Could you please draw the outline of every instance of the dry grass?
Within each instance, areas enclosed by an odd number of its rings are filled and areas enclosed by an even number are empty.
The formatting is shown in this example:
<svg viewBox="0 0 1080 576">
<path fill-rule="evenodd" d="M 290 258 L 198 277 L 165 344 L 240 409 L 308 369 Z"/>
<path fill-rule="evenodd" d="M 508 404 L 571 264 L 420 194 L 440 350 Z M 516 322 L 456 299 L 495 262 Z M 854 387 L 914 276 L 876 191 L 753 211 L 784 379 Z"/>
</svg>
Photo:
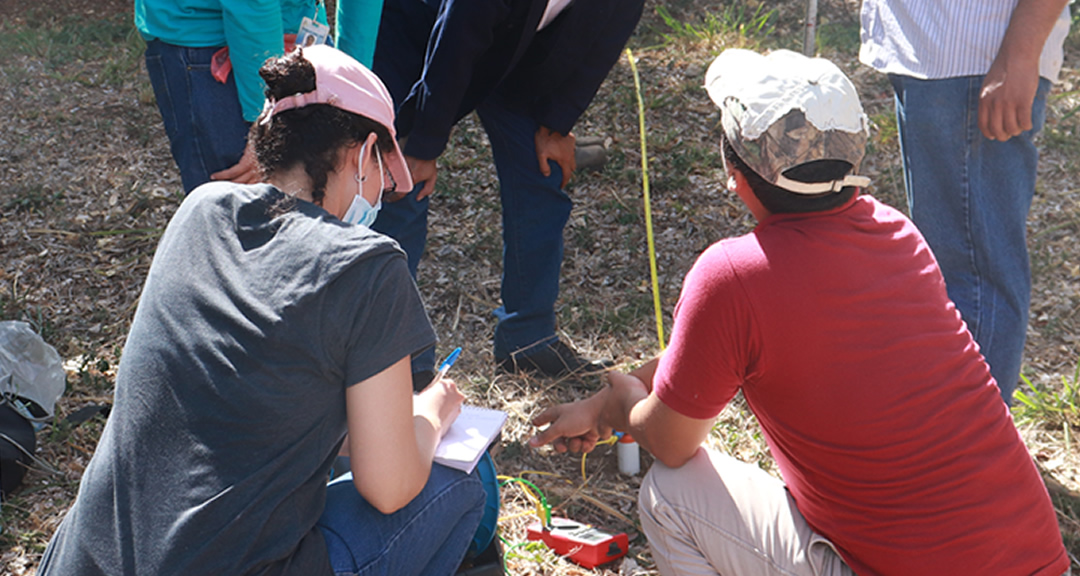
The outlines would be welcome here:
<svg viewBox="0 0 1080 576">
<path fill-rule="evenodd" d="M 117 360 L 157 238 L 180 201 L 179 181 L 134 41 L 126 35 L 128 2 L 1 0 L 0 95 L 4 112 L 0 139 L 0 318 L 30 320 L 69 362 L 69 390 L 57 407 L 60 418 L 86 405 L 110 402 Z M 494 370 L 491 353 L 492 311 L 498 304 L 501 242 L 496 181 L 482 128 L 471 118 L 462 123 L 444 160 L 437 201 L 433 205 L 427 258 L 421 263 L 420 286 L 441 338 L 440 354 L 459 344 L 466 349 L 454 372 L 472 402 L 506 410 L 510 416 L 496 461 L 500 474 L 526 477 L 542 488 L 558 513 L 632 536 L 631 562 L 588 571 L 522 542 L 530 516 L 517 516 L 500 522 L 500 535 L 510 543 L 507 565 L 513 575 L 655 574 L 636 521 L 635 496 L 641 478 L 619 475 L 612 447 L 601 447 L 585 460 L 585 483 L 580 458 L 527 449 L 531 417 L 547 404 L 583 397 L 599 384 L 594 380 L 552 381 L 502 375 Z M 672 32 L 654 12 L 657 2 L 649 1 L 642 26 L 632 41 L 644 85 L 661 301 L 667 326 L 685 272 L 702 249 L 720 238 L 749 230 L 753 220 L 723 187 L 715 142 L 710 133 L 716 113 L 700 87 L 707 62 L 727 44 L 797 47 L 801 37 L 802 2 L 779 2 L 772 35 L 761 37 L 737 29 L 667 42 L 661 35 Z M 575 132 L 606 139 L 610 160 L 601 172 L 577 175 L 569 191 L 576 203 L 568 229 L 559 316 L 561 334 L 583 351 L 632 367 L 657 352 L 640 186 L 636 107 L 632 78 L 625 57 L 614 70 Z M 1080 253 L 1075 238 L 1080 222 L 1080 203 L 1077 199 L 1078 117 L 1064 117 L 1078 106 L 1073 43 L 1063 85 L 1056 88 L 1044 137 L 1039 189 L 1029 222 L 1035 283 L 1025 371 L 1035 382 L 1053 386 L 1076 366 L 1080 301 Z M 57 425 L 39 435 L 39 456 L 59 471 L 31 470 L 24 488 L 3 505 L 0 574 L 32 575 L 46 543 L 71 502 L 104 422 L 98 417 L 80 426 Z M 852 47 L 853 5 L 845 0 L 822 2 L 823 51 L 854 78 L 875 125 L 872 148 L 863 170 L 875 179 L 874 195 L 904 208 L 890 92 L 883 77 L 857 64 Z M 1080 556 L 1080 456 L 1073 429 L 1036 420 L 1020 428 L 1056 496 L 1062 527 L 1074 556 Z M 712 443 L 769 470 L 773 463 L 749 412 L 738 401 L 719 418 Z M 88 22 L 105 18 L 101 36 L 78 37 L 79 49 L 64 48 L 63 24 L 77 31 L 72 15 Z M 703 0 L 677 0 L 667 4 L 674 17 L 702 27 Z M 523 492 L 512 486 L 503 490 L 502 515 L 513 516 L 533 509 Z M 52 31 L 11 43 L 13 38 L 35 30 Z"/>
</svg>

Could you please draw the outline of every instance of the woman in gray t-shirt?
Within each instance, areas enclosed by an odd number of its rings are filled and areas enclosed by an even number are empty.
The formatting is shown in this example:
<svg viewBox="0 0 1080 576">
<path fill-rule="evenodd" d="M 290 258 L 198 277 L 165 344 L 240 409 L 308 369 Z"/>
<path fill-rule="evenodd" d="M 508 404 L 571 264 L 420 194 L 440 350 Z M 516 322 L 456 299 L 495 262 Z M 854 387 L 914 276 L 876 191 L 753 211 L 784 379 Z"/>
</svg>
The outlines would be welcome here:
<svg viewBox="0 0 1080 576">
<path fill-rule="evenodd" d="M 434 345 L 435 336 L 397 243 L 368 229 L 385 193 L 411 189 L 411 179 L 395 140 L 391 99 L 379 79 L 342 52 L 317 45 L 267 63 L 260 72 L 268 85 L 268 104 L 250 135 L 267 184 L 212 183 L 199 187 L 181 204 L 162 237 L 149 272 L 119 367 L 114 409 L 80 486 L 79 496 L 46 549 L 38 574 L 211 574 L 310 575 L 369 571 L 381 574 L 452 574 L 460 563 L 480 521 L 486 493 L 477 477 L 432 464 L 435 445 L 459 413 L 463 397 L 450 380 L 439 381 L 413 397 L 409 356 Z M 351 479 L 326 486 L 330 468 L 339 450 L 350 457 Z"/>
</svg>

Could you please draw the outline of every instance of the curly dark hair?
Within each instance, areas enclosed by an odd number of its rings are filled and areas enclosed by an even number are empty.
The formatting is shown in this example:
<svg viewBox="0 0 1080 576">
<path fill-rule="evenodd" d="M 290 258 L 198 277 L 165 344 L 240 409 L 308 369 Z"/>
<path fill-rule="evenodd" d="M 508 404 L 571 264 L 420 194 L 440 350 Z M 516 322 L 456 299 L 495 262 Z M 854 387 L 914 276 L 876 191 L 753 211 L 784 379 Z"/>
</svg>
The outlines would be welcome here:
<svg viewBox="0 0 1080 576">
<path fill-rule="evenodd" d="M 311 199 L 321 206 L 329 173 L 337 168 L 341 149 L 364 141 L 372 131 L 377 134 L 376 146 L 381 150 L 393 149 L 393 141 L 387 128 L 372 119 L 325 104 L 315 104 L 274 114 L 272 121 L 264 125 L 261 121 L 268 112 L 264 111 L 251 127 L 249 138 L 253 143 L 257 161 L 264 177 L 302 165 L 312 182 Z M 259 71 L 267 86 L 264 94 L 272 102 L 295 94 L 315 91 L 317 75 L 312 64 L 304 58 L 302 47 L 284 56 L 268 60 Z"/>
</svg>

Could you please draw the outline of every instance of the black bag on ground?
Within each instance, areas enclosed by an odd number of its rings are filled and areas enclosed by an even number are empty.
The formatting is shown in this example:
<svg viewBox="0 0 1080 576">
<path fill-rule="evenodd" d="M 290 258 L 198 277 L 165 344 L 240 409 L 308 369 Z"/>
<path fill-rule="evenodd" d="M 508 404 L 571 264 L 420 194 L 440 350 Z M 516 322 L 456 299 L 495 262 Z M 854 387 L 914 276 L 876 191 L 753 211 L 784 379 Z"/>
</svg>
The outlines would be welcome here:
<svg viewBox="0 0 1080 576">
<path fill-rule="evenodd" d="M 9 403 L 3 401 L 0 405 L 0 500 L 4 500 L 13 490 L 19 486 L 32 462 L 31 456 L 36 448 L 36 438 L 35 431 L 31 422 L 18 413 Z"/>
</svg>

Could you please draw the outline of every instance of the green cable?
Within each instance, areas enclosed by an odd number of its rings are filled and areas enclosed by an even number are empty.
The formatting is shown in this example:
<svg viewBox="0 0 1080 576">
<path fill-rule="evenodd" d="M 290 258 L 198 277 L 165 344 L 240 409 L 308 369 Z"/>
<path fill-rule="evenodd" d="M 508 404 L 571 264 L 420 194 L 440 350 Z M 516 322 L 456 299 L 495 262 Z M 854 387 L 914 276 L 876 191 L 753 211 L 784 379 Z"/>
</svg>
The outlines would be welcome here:
<svg viewBox="0 0 1080 576">
<path fill-rule="evenodd" d="M 512 543 L 501 535 L 497 536 L 505 546 L 504 552 L 504 556 L 508 553 L 515 548 L 524 546 L 528 544 L 528 541 L 525 541 L 516 543 Z"/>
<path fill-rule="evenodd" d="M 633 75 L 638 105 L 639 127 L 641 148 L 642 179 L 647 239 L 655 316 L 660 349 L 664 351 L 665 345 L 659 289 L 656 257 L 651 215 L 650 187 L 649 186 L 646 135 L 644 108 L 640 81 L 634 57 L 630 48 L 625 48 Z"/>
</svg>

